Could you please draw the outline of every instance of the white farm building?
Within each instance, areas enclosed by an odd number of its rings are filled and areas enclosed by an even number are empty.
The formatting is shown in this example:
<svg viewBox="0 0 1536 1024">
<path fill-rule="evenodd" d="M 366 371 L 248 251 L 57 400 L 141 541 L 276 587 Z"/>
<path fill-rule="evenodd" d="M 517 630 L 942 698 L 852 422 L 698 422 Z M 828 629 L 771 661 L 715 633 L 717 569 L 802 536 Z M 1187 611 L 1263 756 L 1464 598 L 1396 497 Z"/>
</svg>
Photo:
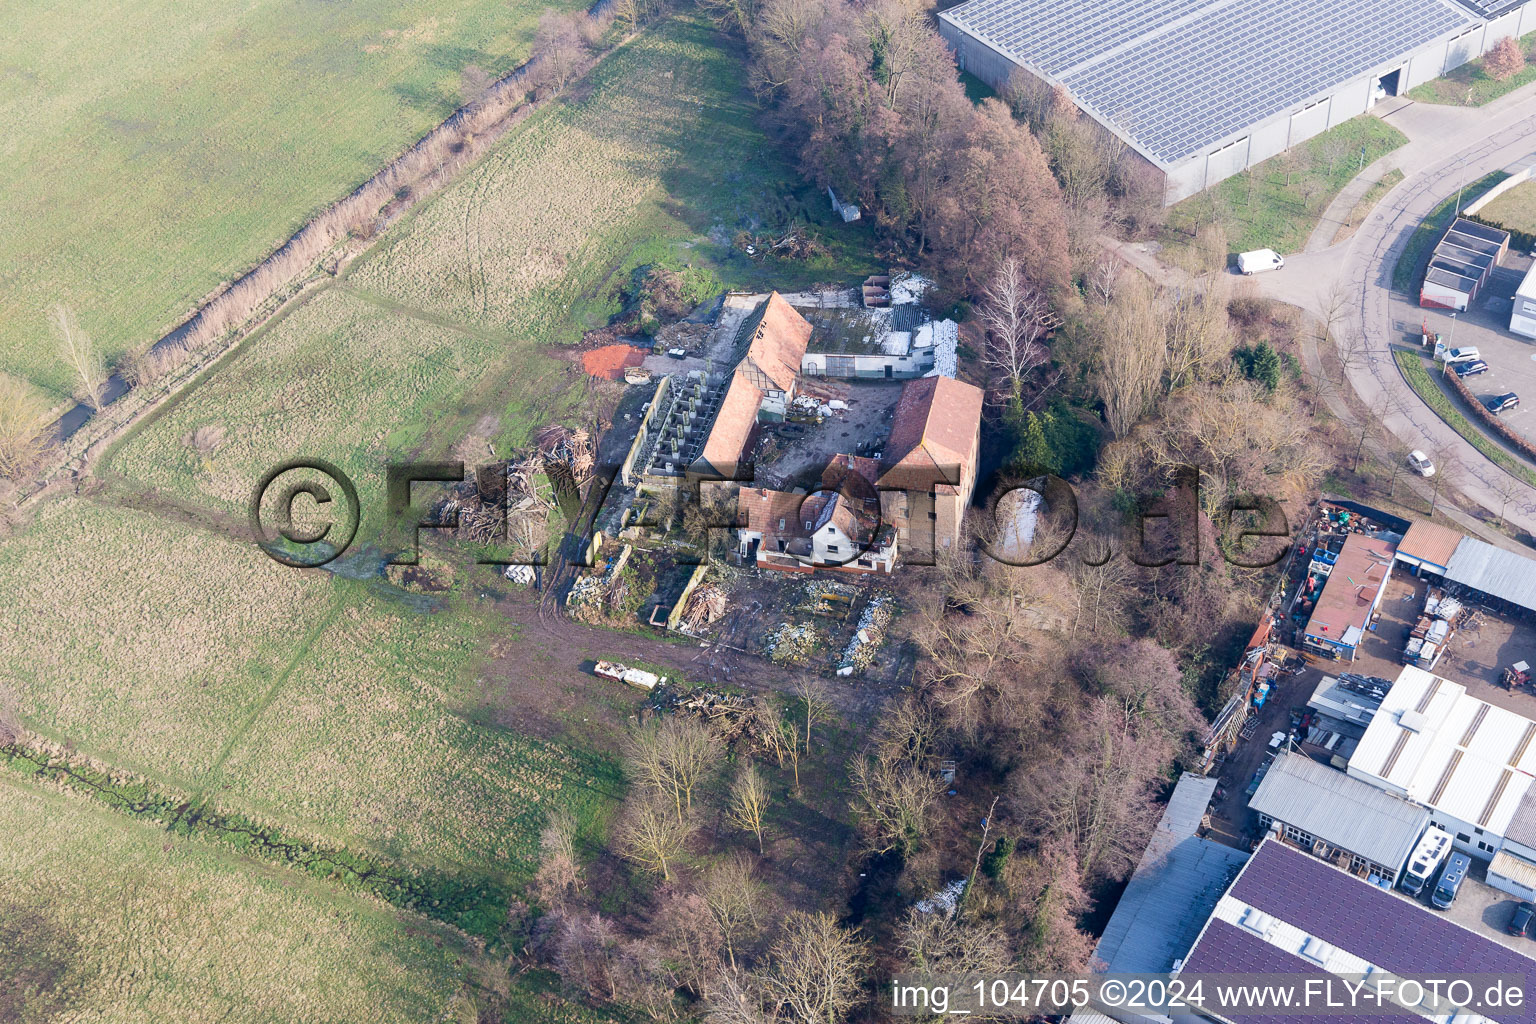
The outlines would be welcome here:
<svg viewBox="0 0 1536 1024">
<path fill-rule="evenodd" d="M 1433 79 L 1487 51 L 1502 38 L 1536 30 L 1536 4 L 1527 0 L 970 0 L 939 14 L 940 29 L 962 68 L 1002 92 L 1015 75 L 1030 75 L 1065 90 L 1081 110 L 1121 139 L 1162 174 L 1166 204 L 1176 202 L 1369 110 L 1376 102 Z"/>
</svg>

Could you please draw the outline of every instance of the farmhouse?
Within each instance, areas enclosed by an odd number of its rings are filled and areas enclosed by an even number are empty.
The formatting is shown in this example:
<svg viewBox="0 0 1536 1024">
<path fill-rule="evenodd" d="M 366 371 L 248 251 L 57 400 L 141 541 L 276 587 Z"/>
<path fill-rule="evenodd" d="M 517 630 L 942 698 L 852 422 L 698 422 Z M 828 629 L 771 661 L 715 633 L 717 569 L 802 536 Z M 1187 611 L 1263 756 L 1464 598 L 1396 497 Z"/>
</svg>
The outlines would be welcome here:
<svg viewBox="0 0 1536 1024">
<path fill-rule="evenodd" d="M 802 361 L 813 327 L 776 291 L 765 298 L 742 326 L 738 337 L 746 340 L 745 350 L 732 372 L 697 460 L 689 467 L 690 476 L 717 479 L 737 479 L 743 470 L 754 429 L 759 421 L 783 421 L 794 394 Z"/>
<path fill-rule="evenodd" d="M 1163 181 L 1165 203 L 1174 203 L 1279 153 L 1487 52 L 1498 40 L 1536 30 L 1536 5 L 1520 0 L 1185 0 L 969 0 L 938 15 L 941 33 L 956 54 L 959 65 L 1001 92 L 1030 79 L 1064 90 L 1083 112 L 1145 159 Z"/>
<path fill-rule="evenodd" d="M 760 488 L 742 488 L 737 500 L 744 526 L 738 531 L 739 556 L 764 568 L 805 571 L 815 568 L 832 568 L 858 572 L 892 572 L 897 551 L 894 529 L 879 523 L 879 502 L 871 489 L 864 495 L 824 489 L 805 495 Z"/>
<path fill-rule="evenodd" d="M 883 460 L 884 469 L 879 479 L 883 519 L 895 526 L 900 542 L 926 554 L 959 545 L 964 511 L 973 496 L 980 452 L 980 426 L 983 392 L 974 386 L 949 377 L 935 376 L 907 383 L 897 406 Z"/>
</svg>

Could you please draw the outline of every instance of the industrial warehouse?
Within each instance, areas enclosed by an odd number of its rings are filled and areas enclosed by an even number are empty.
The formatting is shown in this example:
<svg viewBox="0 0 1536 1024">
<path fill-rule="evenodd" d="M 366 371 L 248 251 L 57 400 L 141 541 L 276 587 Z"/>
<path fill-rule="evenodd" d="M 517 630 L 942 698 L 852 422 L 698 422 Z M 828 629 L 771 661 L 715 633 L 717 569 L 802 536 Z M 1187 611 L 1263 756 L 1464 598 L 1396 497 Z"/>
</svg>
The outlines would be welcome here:
<svg viewBox="0 0 1536 1024">
<path fill-rule="evenodd" d="M 1500 39 L 1536 30 L 1536 4 L 1493 0 L 1178 0 L 1150 5 L 1141 0 L 972 0 L 939 14 L 940 30 L 963 68 L 1003 93 L 1020 73 L 1065 90 L 1079 108 L 1148 161 L 1163 177 L 1165 202 L 1171 204 L 1242 171 L 1485 53 Z"/>
</svg>

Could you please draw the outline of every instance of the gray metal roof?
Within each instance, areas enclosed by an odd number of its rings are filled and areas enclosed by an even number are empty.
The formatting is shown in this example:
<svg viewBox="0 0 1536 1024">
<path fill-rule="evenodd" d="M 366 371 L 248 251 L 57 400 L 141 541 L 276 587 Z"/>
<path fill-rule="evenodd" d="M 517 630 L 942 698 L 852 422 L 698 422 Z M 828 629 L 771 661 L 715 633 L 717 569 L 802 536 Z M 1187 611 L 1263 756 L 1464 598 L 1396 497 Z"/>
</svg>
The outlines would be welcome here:
<svg viewBox="0 0 1536 1024">
<path fill-rule="evenodd" d="M 972 0 L 939 15 L 1024 65 L 1067 87 L 1079 104 L 1118 130 L 1148 157 L 1167 166 L 1370 70 L 1377 69 L 1443 35 L 1474 23 L 1471 14 L 1447 0 L 1162 0 Z"/>
<path fill-rule="evenodd" d="M 1096 948 L 1095 955 L 1116 972 L 1164 972 L 1189 951 L 1205 919 L 1248 856 L 1242 851 L 1195 835 L 1218 780 L 1185 774 L 1176 786 L 1169 803 Z"/>
<path fill-rule="evenodd" d="M 1401 799 L 1360 780 L 1298 754 L 1282 753 L 1268 770 L 1249 804 L 1252 810 L 1291 825 L 1332 845 L 1395 869 L 1405 861 L 1429 820 L 1429 810 Z"/>
<path fill-rule="evenodd" d="M 1446 579 L 1508 602 L 1522 608 L 1536 610 L 1536 560 L 1496 547 L 1478 539 L 1469 537 L 1462 540 L 1452 555 L 1445 574 Z"/>
</svg>

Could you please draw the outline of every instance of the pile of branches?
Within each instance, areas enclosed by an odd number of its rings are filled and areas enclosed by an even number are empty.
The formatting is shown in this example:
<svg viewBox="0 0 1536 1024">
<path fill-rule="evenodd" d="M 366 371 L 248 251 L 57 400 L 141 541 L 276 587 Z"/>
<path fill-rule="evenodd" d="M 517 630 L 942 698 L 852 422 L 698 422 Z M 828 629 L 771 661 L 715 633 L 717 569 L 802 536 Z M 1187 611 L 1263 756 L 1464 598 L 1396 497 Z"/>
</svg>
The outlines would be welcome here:
<svg viewBox="0 0 1536 1024">
<path fill-rule="evenodd" d="M 733 240 L 734 245 L 750 258 L 762 259 L 772 255 L 780 258 L 799 259 L 809 259 L 826 253 L 825 248 L 816 237 L 809 233 L 797 222 L 792 222 L 780 232 L 755 234 L 744 230 L 737 233 Z"/>
<path fill-rule="evenodd" d="M 715 622 L 725 615 L 728 603 L 726 590 L 714 583 L 705 583 L 697 587 L 690 596 L 681 616 L 679 626 L 681 632 L 696 633 L 704 627 Z"/>
</svg>

